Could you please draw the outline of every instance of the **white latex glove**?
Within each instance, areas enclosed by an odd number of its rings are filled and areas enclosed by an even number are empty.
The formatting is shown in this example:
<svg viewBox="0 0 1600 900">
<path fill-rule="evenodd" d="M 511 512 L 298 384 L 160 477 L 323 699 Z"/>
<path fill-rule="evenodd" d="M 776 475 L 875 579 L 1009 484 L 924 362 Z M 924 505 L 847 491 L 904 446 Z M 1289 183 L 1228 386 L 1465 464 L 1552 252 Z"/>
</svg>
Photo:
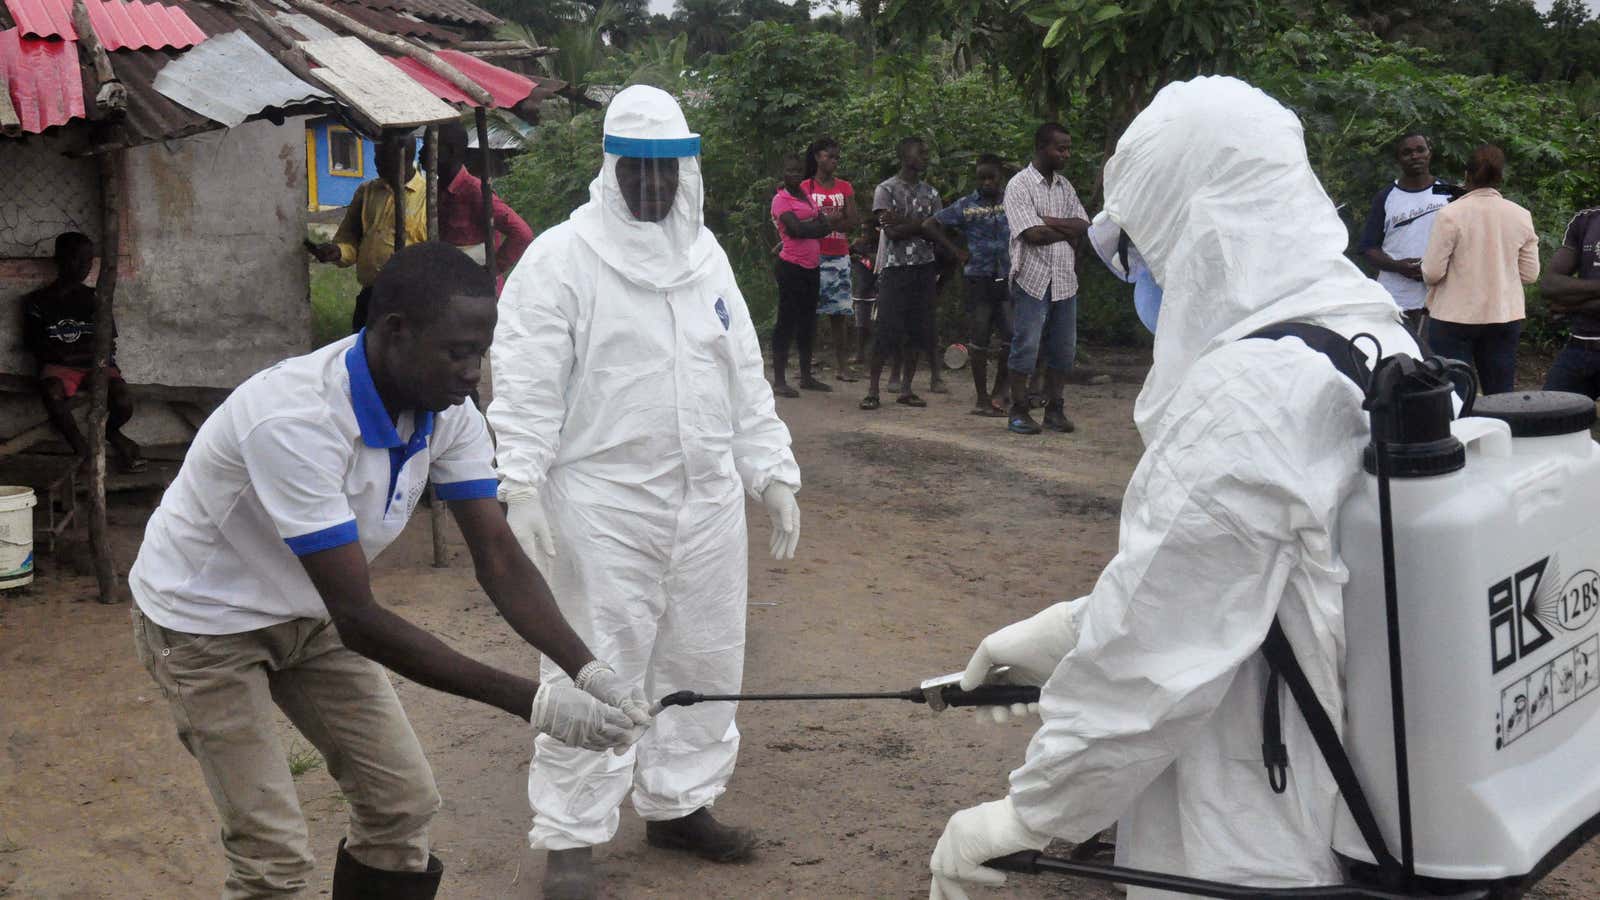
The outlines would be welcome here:
<svg viewBox="0 0 1600 900">
<path fill-rule="evenodd" d="M 1042 686 L 1065 656 L 1076 646 L 1079 628 L 1078 615 L 1081 600 L 1057 603 L 1026 619 L 1007 626 L 986 637 L 977 648 L 964 671 L 961 683 L 962 690 L 971 690 L 983 684 L 994 682 Z M 979 720 L 1003 723 L 1015 717 L 1038 713 L 1038 703 L 975 708 Z M 991 678 L 991 670 L 1001 666 L 1011 667 L 1002 679 Z"/>
<path fill-rule="evenodd" d="M 1006 883 L 1005 873 L 982 866 L 985 861 L 1024 850 L 1043 850 L 1050 838 L 1032 831 L 1017 815 L 1011 799 L 1007 798 L 959 811 L 951 817 L 931 856 L 930 865 L 932 875 L 929 900 L 967 900 L 967 895 L 959 881 L 996 886 Z"/>
<path fill-rule="evenodd" d="M 762 494 L 762 500 L 771 518 L 772 530 L 770 545 L 772 557 L 778 560 L 793 559 L 800 533 L 800 510 L 795 499 L 794 489 L 780 482 L 772 482 Z"/>
<path fill-rule="evenodd" d="M 542 503 L 536 491 L 530 488 L 515 488 L 505 491 L 503 498 L 507 504 L 507 523 L 524 550 L 537 565 L 556 556 L 554 536 Z"/>
<path fill-rule="evenodd" d="M 592 660 L 581 669 L 574 680 L 575 686 L 607 705 L 621 709 L 633 723 L 639 735 L 652 721 L 648 702 L 641 686 L 629 684 L 610 667 L 596 660 Z"/>
<path fill-rule="evenodd" d="M 588 750 L 624 749 L 637 740 L 637 728 L 631 718 L 619 708 L 605 704 L 588 693 L 572 686 L 545 682 L 540 685 L 531 708 L 530 723 L 536 732 L 545 734 L 570 746 Z"/>
</svg>

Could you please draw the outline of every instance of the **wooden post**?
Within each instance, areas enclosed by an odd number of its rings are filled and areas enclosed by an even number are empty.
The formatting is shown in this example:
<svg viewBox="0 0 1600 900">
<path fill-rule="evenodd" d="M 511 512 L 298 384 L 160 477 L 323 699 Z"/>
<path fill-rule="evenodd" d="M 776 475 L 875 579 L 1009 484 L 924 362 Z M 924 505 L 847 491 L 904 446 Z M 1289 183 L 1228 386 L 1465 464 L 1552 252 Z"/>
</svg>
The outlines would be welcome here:
<svg viewBox="0 0 1600 900">
<path fill-rule="evenodd" d="M 423 148 L 423 164 L 426 180 L 426 190 L 427 236 L 430 241 L 439 239 L 439 188 L 437 167 L 438 163 L 437 156 L 439 130 L 437 126 L 430 126 L 425 129 Z M 445 505 L 438 497 L 435 487 L 430 484 L 428 488 L 430 503 L 429 509 L 434 568 L 447 568 L 449 563 L 445 535 Z"/>
<path fill-rule="evenodd" d="M 475 121 L 480 151 L 482 170 L 481 178 L 483 223 L 485 242 L 485 265 L 491 280 L 497 280 L 496 245 L 493 212 L 493 201 L 494 197 L 491 184 L 491 173 L 492 159 L 489 144 L 486 107 L 478 106 L 475 110 Z"/>
<path fill-rule="evenodd" d="M 71 12 L 80 47 L 88 54 L 96 86 L 95 101 L 95 119 L 106 119 L 120 116 L 126 111 L 127 103 L 126 88 L 120 82 L 110 62 L 109 57 L 92 26 L 84 0 L 74 0 Z"/>
<path fill-rule="evenodd" d="M 120 249 L 121 194 L 125 167 L 125 149 L 110 149 L 97 155 L 101 190 L 103 226 L 100 244 L 100 267 L 96 288 L 94 352 L 94 367 L 91 377 L 91 407 L 89 429 L 91 454 L 89 531 L 99 602 L 110 605 L 119 602 L 116 568 L 109 543 L 106 482 L 106 429 L 109 415 L 108 404 L 109 367 L 114 333 L 113 300 L 116 287 Z"/>
<path fill-rule="evenodd" d="M 430 241 L 439 239 L 439 224 L 437 156 L 439 130 L 438 126 L 428 126 L 425 130 L 423 144 L 423 167 L 426 179 L 427 227 L 427 236 Z"/>
<path fill-rule="evenodd" d="M 407 183 L 406 174 L 407 159 L 402 153 L 397 159 L 395 171 L 391 173 L 394 180 L 390 184 L 395 214 L 393 249 L 394 254 L 400 252 L 406 246 L 406 212 L 405 187 Z M 404 140 L 404 138 L 385 135 L 383 140 Z"/>
</svg>

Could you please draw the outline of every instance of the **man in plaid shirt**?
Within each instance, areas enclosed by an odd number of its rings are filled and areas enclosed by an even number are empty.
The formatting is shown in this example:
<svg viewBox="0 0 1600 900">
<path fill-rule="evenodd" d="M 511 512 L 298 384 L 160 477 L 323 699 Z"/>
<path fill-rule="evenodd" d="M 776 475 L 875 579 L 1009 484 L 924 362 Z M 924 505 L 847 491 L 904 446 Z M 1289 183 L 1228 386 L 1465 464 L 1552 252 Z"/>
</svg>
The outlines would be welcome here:
<svg viewBox="0 0 1600 900">
<path fill-rule="evenodd" d="M 1071 137 L 1059 123 L 1045 123 L 1035 131 L 1035 152 L 1032 162 L 1009 181 L 1003 202 L 1010 230 L 1013 313 L 1013 337 L 1008 364 L 1012 398 L 1008 429 L 1017 434 L 1039 434 L 1040 426 L 1031 418 L 1026 399 L 1027 383 L 1043 353 L 1046 370 L 1047 404 L 1042 425 L 1055 431 L 1072 432 L 1075 425 L 1064 415 L 1064 383 L 1075 357 L 1077 276 L 1075 269 L 1076 248 L 1089 227 L 1088 216 L 1073 186 L 1060 172 L 1070 155 Z"/>
</svg>

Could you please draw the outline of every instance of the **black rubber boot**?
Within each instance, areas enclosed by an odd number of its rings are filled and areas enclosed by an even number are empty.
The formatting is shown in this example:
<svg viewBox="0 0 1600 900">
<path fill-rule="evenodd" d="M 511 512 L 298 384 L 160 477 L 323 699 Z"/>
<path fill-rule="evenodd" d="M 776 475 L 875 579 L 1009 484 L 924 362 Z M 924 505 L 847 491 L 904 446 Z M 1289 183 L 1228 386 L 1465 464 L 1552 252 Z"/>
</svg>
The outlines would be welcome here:
<svg viewBox="0 0 1600 900">
<path fill-rule="evenodd" d="M 1043 427 L 1057 432 L 1070 433 L 1074 431 L 1075 427 L 1071 420 L 1064 415 L 1064 400 L 1052 400 L 1047 403 L 1043 418 Z"/>
<path fill-rule="evenodd" d="M 1009 411 L 1008 430 L 1013 433 L 1025 435 L 1038 435 L 1041 430 L 1030 414 L 1030 405 L 1027 399 L 1027 391 L 1028 375 L 1011 372 L 1010 377 L 1012 402 Z"/>
<path fill-rule="evenodd" d="M 746 861 L 751 857 L 757 841 L 755 833 L 749 829 L 727 826 L 717 822 L 704 807 L 687 816 L 668 821 L 647 821 L 646 826 L 647 842 L 654 847 L 689 852 L 714 862 L 725 863 Z"/>
<path fill-rule="evenodd" d="M 550 850 L 547 855 L 545 876 L 542 885 L 542 897 L 546 900 L 593 900 L 596 896 L 596 889 L 591 846 L 561 850 Z"/>
<path fill-rule="evenodd" d="M 443 864 L 434 856 L 429 856 L 426 870 L 418 872 L 402 872 L 372 868 L 358 861 L 345 850 L 345 841 L 341 840 L 338 849 L 332 885 L 332 900 L 433 900 L 438 890 L 444 870 Z"/>
</svg>

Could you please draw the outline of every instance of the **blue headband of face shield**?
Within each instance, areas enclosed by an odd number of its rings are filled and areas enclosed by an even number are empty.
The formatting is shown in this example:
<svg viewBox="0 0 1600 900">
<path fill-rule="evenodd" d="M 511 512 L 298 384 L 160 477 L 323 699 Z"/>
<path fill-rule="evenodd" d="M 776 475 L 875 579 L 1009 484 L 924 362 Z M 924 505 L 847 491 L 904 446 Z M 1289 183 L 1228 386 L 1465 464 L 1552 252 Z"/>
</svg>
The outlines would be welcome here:
<svg viewBox="0 0 1600 900">
<path fill-rule="evenodd" d="M 606 134 L 603 141 L 604 152 L 617 156 L 649 159 L 682 158 L 700 155 L 700 137 L 653 139 L 624 137 Z"/>
</svg>

